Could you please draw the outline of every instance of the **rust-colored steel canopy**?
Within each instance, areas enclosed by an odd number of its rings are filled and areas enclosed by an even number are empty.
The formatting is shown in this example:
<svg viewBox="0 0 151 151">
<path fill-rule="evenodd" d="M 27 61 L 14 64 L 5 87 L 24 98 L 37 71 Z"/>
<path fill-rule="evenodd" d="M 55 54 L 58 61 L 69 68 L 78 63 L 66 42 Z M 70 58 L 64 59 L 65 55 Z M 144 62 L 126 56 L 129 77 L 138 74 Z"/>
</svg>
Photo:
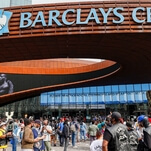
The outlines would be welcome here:
<svg viewBox="0 0 151 151">
<path fill-rule="evenodd" d="M 111 60 L 120 64 L 122 69 L 113 75 L 103 78 L 94 78 L 93 81 L 86 80 L 85 82 L 73 83 L 64 83 L 64 85 L 56 85 L 44 87 L 38 87 L 27 91 L 15 93 L 5 96 L 1 96 L 0 99 L 3 104 L 27 97 L 39 94 L 44 91 L 73 87 L 97 85 L 123 84 L 134 83 L 142 83 L 151 82 L 150 74 L 151 75 L 150 65 L 151 61 L 151 46 L 150 37 L 151 27 L 150 23 L 147 23 L 147 8 L 151 7 L 151 3 L 150 0 L 129 0 L 113 1 L 79 2 L 71 3 L 65 3 L 41 5 L 34 5 L 30 6 L 5 8 L 5 10 L 13 12 L 12 16 L 9 23 L 9 33 L 0 36 L 0 62 L 2 63 L 6 62 L 30 60 L 62 58 L 91 58 Z M 54 22 L 52 26 L 44 26 L 40 23 L 36 23 L 35 27 L 21 28 L 19 27 L 20 23 L 21 13 L 29 12 L 32 14 L 31 19 L 34 21 L 39 11 L 43 12 L 44 17 L 46 24 L 48 24 L 49 18 L 49 11 L 57 9 L 60 13 L 59 20 L 63 25 L 59 27 Z M 81 9 L 81 21 L 85 21 L 89 13 L 92 8 L 95 8 L 97 14 L 101 24 L 97 24 L 93 19 L 86 24 L 79 25 L 75 24 L 69 25 L 64 25 L 61 18 L 64 11 L 68 9 L 74 9 L 75 13 L 70 13 L 67 15 L 68 21 L 72 21 L 76 20 L 76 14 L 77 9 Z M 114 24 L 112 19 L 117 20 L 119 19 L 115 16 L 112 11 L 108 17 L 108 23 L 103 25 L 103 18 L 99 11 L 99 8 L 103 8 L 106 12 L 110 8 L 122 7 L 123 6 L 124 10 L 120 12 L 124 17 L 124 21 L 119 24 Z M 138 19 L 143 20 L 145 21 L 141 23 L 136 23 L 132 18 L 132 11 L 138 7 L 144 7 L 142 11 L 139 10 L 137 15 Z M 6 73 L 11 70 L 10 68 L 6 68 Z M 4 69 L 0 68 L 0 72 L 4 72 Z"/>
</svg>

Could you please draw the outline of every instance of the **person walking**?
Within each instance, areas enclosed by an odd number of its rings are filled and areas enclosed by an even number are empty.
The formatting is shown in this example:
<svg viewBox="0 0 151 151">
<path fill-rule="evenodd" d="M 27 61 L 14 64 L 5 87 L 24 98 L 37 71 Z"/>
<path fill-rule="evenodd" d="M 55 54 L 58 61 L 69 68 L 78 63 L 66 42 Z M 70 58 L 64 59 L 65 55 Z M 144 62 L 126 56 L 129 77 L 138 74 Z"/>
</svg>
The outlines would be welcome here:
<svg viewBox="0 0 151 151">
<path fill-rule="evenodd" d="M 45 151 L 51 151 L 52 150 L 50 140 L 51 142 L 51 135 L 50 134 L 52 133 L 52 129 L 50 125 L 48 125 L 48 120 L 44 120 L 43 123 L 43 130 L 42 128 L 43 135 L 47 136 L 43 139 L 45 147 Z"/>
<path fill-rule="evenodd" d="M 34 143 L 34 148 L 33 146 L 34 151 L 40 151 L 46 149 L 44 148 L 44 144 L 43 139 L 47 136 L 42 135 L 44 136 L 41 135 L 40 128 L 41 124 L 40 119 L 39 121 L 38 119 L 34 121 L 34 127 L 33 125 L 32 130 L 34 137 L 34 139 L 39 137 L 40 140 L 38 142 Z"/>
<path fill-rule="evenodd" d="M 64 120 L 64 125 L 62 133 L 62 135 L 64 138 L 64 151 L 67 151 L 67 149 L 69 142 L 69 128 L 68 121 L 70 121 L 66 118 L 65 122 Z"/>
<path fill-rule="evenodd" d="M 86 140 L 86 135 L 87 127 L 85 123 L 83 122 L 85 121 L 81 121 L 80 124 L 80 140 L 81 142 L 83 138 L 85 143 Z"/>
<path fill-rule="evenodd" d="M 76 140 L 77 132 L 79 128 L 76 122 L 76 119 L 74 118 L 73 117 L 70 127 L 72 140 L 72 146 L 73 148 L 77 148 L 77 146 L 75 146 Z"/>
<path fill-rule="evenodd" d="M 111 119 L 112 127 L 106 128 L 104 133 L 103 142 L 103 151 L 131 151 L 129 140 L 129 134 L 127 128 L 124 124 L 120 123 L 121 115 L 119 112 L 113 112 L 111 116 Z"/>
<path fill-rule="evenodd" d="M 33 147 L 34 143 L 38 142 L 38 141 L 41 139 L 37 138 L 34 139 L 33 133 L 31 128 L 32 124 L 30 120 L 29 119 L 25 119 L 25 127 L 22 140 L 21 147 L 21 151 L 33 151 Z"/>
<path fill-rule="evenodd" d="M 91 125 L 89 126 L 88 130 L 88 134 L 90 138 L 90 145 L 96 138 L 96 133 L 99 129 L 96 124 L 98 124 L 96 122 L 98 121 L 93 120 Z"/>
<path fill-rule="evenodd" d="M 6 123 L 4 122 L 3 121 L 0 125 L 0 151 L 7 151 L 7 146 L 8 148 L 7 143 L 7 141 L 9 136 L 12 136 L 12 132 L 10 132 L 6 133 Z"/>
</svg>

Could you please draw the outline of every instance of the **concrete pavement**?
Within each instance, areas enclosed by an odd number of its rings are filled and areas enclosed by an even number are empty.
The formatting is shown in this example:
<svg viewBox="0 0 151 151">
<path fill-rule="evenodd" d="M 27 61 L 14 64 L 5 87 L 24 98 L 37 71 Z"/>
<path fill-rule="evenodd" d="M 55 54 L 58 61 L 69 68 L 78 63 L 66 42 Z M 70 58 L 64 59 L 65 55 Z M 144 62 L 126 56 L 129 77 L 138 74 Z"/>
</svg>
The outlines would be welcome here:
<svg viewBox="0 0 151 151">
<path fill-rule="evenodd" d="M 72 145 L 69 145 L 67 151 L 89 151 L 89 145 L 90 147 L 89 143 L 91 142 L 87 141 L 85 142 L 77 142 L 76 144 L 77 148 L 73 148 Z M 63 151 L 64 148 L 59 146 L 59 144 L 56 145 L 58 146 L 52 147 L 52 150 L 54 151 Z M 10 143 L 8 146 L 9 146 L 7 150 L 9 151 L 13 151 L 12 150 Z M 17 151 L 21 151 L 21 146 L 19 145 L 18 144 Z"/>
</svg>

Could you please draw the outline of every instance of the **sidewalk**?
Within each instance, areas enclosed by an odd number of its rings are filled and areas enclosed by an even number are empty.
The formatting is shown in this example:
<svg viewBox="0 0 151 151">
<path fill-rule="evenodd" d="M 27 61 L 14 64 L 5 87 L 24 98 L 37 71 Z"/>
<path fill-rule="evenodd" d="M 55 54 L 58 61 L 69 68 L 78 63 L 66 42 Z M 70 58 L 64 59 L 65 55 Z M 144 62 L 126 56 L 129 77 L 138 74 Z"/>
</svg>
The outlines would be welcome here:
<svg viewBox="0 0 151 151">
<path fill-rule="evenodd" d="M 76 143 L 77 148 L 73 148 L 72 145 L 69 145 L 67 151 L 89 151 L 89 143 L 91 142 L 87 141 L 85 142 L 80 142 Z M 60 147 L 58 143 L 56 147 L 52 147 L 52 150 L 55 151 L 63 151 L 63 147 Z M 12 150 L 11 145 L 12 144 L 7 145 L 9 146 L 7 150 L 10 151 Z M 17 151 L 21 151 L 21 149 L 20 145 L 18 145 L 17 150 Z"/>
</svg>

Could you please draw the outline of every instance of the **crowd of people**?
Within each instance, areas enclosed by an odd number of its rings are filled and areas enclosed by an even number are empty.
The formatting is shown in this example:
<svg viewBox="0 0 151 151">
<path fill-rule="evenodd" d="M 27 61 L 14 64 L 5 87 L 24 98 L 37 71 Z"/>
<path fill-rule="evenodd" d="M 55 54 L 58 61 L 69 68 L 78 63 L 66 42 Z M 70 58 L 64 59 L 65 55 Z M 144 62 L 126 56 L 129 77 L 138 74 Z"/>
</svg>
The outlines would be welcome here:
<svg viewBox="0 0 151 151">
<path fill-rule="evenodd" d="M 142 115 L 138 116 L 137 118 L 132 121 L 130 119 L 124 120 L 119 112 L 114 112 L 103 118 L 99 117 L 93 117 L 91 123 L 84 122 L 83 118 L 79 118 L 75 117 L 72 118 L 68 117 L 63 117 L 59 119 L 53 119 L 49 120 L 40 118 L 41 119 L 28 118 L 17 120 L 18 119 L 13 119 L 6 121 L 0 121 L 0 151 L 6 151 L 8 146 L 7 147 L 8 140 L 12 145 L 12 151 L 16 151 L 19 143 L 22 151 L 52 151 L 52 146 L 61 146 L 62 150 L 67 151 L 69 144 L 76 150 L 78 150 L 77 142 L 81 142 L 90 141 L 90 151 L 151 151 L 151 120 L 150 116 Z"/>
</svg>

